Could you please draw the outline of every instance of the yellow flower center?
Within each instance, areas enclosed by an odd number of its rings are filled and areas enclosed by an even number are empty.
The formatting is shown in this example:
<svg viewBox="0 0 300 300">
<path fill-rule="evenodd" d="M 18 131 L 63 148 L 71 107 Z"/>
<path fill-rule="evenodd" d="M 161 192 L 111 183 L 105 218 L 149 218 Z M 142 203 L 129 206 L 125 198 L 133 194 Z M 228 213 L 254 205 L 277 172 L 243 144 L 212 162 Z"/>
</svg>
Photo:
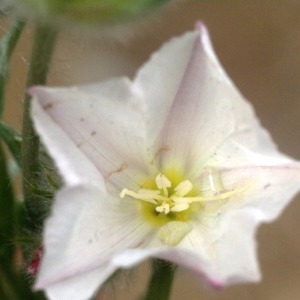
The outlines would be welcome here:
<svg viewBox="0 0 300 300">
<path fill-rule="evenodd" d="M 224 191 L 219 172 L 209 170 L 208 175 L 209 191 L 202 191 L 189 180 L 184 178 L 179 172 L 174 171 L 164 172 L 164 174 L 160 173 L 154 179 L 150 179 L 143 182 L 139 190 L 135 191 L 124 188 L 120 194 L 120 198 L 128 197 L 140 201 L 142 211 L 146 219 L 155 226 L 159 226 L 158 237 L 167 245 L 173 246 L 179 243 L 192 228 L 192 226 L 189 221 L 199 217 L 199 210 L 212 204 L 219 207 L 221 201 L 223 205 L 225 200 L 244 191 L 248 186 L 230 191 Z"/>
<path fill-rule="evenodd" d="M 182 211 L 187 210 L 195 197 L 188 198 L 184 197 L 193 189 L 192 183 L 188 180 L 183 181 L 174 188 L 174 192 L 169 196 L 169 189 L 172 185 L 169 179 L 164 175 L 160 173 L 156 176 L 155 181 L 158 189 L 140 189 L 137 193 L 124 188 L 120 195 L 122 199 L 126 195 L 139 200 L 154 204 L 156 212 L 161 213 L 168 214 L 171 212 L 178 212 Z"/>
<path fill-rule="evenodd" d="M 182 180 L 182 176 L 177 172 L 167 172 L 167 175 L 160 173 L 156 176 L 154 180 L 146 180 L 141 185 L 141 189 L 135 192 L 124 188 L 120 194 L 121 199 L 126 196 L 141 201 L 142 210 L 147 220 L 153 224 L 159 226 L 171 221 L 186 221 L 191 219 L 194 211 L 199 209 L 199 201 L 195 201 L 196 195 L 197 194 L 196 189 L 190 180 Z M 198 203 L 195 206 L 194 203 Z"/>
</svg>

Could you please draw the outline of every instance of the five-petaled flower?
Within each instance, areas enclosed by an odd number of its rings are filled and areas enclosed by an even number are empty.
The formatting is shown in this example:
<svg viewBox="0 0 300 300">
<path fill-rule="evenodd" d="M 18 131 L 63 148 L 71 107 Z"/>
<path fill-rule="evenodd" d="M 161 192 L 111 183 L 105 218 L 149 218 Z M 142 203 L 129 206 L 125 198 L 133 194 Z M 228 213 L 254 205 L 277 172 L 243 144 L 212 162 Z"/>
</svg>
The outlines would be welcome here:
<svg viewBox="0 0 300 300">
<path fill-rule="evenodd" d="M 50 299 L 86 299 L 92 296 L 100 285 L 118 268 L 129 268 L 149 257 L 165 259 L 194 270 L 214 285 L 219 286 L 246 281 L 257 281 L 260 277 L 256 254 L 254 234 L 259 223 L 274 220 L 300 188 L 300 165 L 278 151 L 266 130 L 262 128 L 251 107 L 237 90 L 220 65 L 214 53 L 205 27 L 200 23 L 195 30 L 165 44 L 139 71 L 133 81 L 126 78 L 119 78 L 98 84 L 67 88 L 34 87 L 29 91 L 33 98 L 32 113 L 36 129 L 55 161 L 65 181 L 65 187 L 57 193 L 52 213 L 46 222 L 44 236 L 45 251 L 35 288 L 45 289 Z"/>
</svg>

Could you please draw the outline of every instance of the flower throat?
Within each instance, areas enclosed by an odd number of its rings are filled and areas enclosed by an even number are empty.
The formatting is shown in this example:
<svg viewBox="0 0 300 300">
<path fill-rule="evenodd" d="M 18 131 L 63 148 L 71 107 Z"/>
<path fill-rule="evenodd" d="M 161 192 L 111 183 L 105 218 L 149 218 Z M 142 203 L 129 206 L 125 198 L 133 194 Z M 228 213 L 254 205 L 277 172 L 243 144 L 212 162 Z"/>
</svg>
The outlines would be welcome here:
<svg viewBox="0 0 300 300">
<path fill-rule="evenodd" d="M 159 173 L 154 179 L 147 180 L 141 184 L 141 188 L 136 192 L 125 188 L 121 191 L 120 196 L 121 198 L 128 197 L 140 201 L 142 206 L 142 210 L 146 218 L 155 225 L 161 225 L 171 221 L 188 221 L 195 218 L 198 214 L 200 209 L 209 204 L 221 201 L 223 202 L 232 196 L 243 192 L 248 186 L 238 189 L 230 191 L 224 191 L 223 186 L 219 186 L 218 190 L 215 189 L 215 186 L 211 185 L 211 192 L 209 196 L 204 196 L 202 191 L 189 180 L 185 179 L 179 172 L 169 172 Z M 216 181 L 212 178 L 209 178 L 210 182 Z"/>
</svg>

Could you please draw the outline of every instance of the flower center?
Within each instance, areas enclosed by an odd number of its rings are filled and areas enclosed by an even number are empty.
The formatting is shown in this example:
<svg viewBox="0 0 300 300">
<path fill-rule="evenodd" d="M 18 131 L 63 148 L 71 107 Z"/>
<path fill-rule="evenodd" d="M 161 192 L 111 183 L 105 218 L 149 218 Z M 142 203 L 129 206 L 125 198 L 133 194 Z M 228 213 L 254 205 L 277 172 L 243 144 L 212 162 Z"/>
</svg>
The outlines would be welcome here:
<svg viewBox="0 0 300 300">
<path fill-rule="evenodd" d="M 149 203 L 152 203 L 155 207 L 155 212 L 160 213 L 167 215 L 173 212 L 179 212 L 183 211 L 188 210 L 193 202 L 201 202 L 200 197 L 186 197 L 193 189 L 193 184 L 188 180 L 181 181 L 174 189 L 170 180 L 163 174 L 160 173 L 156 176 L 155 181 L 157 189 L 147 189 L 143 188 L 135 192 L 124 188 L 120 194 L 121 199 L 127 196 L 135 199 Z"/>
<path fill-rule="evenodd" d="M 154 180 L 149 180 L 141 184 L 141 188 L 136 192 L 125 188 L 121 191 L 120 196 L 122 198 L 128 197 L 141 202 L 141 210 L 147 220 L 155 226 L 159 226 L 158 235 L 159 239 L 169 246 L 176 246 L 192 228 L 192 222 L 187 222 L 202 216 L 200 212 L 204 212 L 209 208 L 218 210 L 231 197 L 244 192 L 250 185 L 246 185 L 241 188 L 228 191 L 224 189 L 219 173 L 210 168 L 207 177 L 209 190 L 202 190 L 194 186 L 190 180 L 186 180 L 179 172 L 165 172 L 165 174 L 159 173 Z"/>
</svg>

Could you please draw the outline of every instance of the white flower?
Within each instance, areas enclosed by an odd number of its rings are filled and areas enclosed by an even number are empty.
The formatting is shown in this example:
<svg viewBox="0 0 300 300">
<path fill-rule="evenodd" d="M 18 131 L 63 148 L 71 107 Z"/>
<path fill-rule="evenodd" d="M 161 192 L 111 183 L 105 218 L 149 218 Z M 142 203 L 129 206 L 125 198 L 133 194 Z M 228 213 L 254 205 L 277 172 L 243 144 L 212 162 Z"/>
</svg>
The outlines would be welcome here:
<svg viewBox="0 0 300 300">
<path fill-rule="evenodd" d="M 150 256 L 168 260 L 196 271 L 214 285 L 221 286 L 244 281 L 257 281 L 260 277 L 254 235 L 259 223 L 275 219 L 300 188 L 300 165 L 279 152 L 266 131 L 261 127 L 251 107 L 236 89 L 221 67 L 212 49 L 207 31 L 201 23 L 196 30 L 174 39 L 162 47 L 141 69 L 133 81 L 126 78 L 115 79 L 99 84 L 68 88 L 51 88 L 35 87 L 30 90 L 33 100 L 32 114 L 37 130 L 55 161 L 65 181 L 65 187 L 57 193 L 52 213 L 46 222 L 44 236 L 45 252 L 36 284 L 36 288 L 45 289 L 50 299 L 86 299 L 92 296 L 102 283 L 118 268 L 129 268 Z"/>
</svg>

